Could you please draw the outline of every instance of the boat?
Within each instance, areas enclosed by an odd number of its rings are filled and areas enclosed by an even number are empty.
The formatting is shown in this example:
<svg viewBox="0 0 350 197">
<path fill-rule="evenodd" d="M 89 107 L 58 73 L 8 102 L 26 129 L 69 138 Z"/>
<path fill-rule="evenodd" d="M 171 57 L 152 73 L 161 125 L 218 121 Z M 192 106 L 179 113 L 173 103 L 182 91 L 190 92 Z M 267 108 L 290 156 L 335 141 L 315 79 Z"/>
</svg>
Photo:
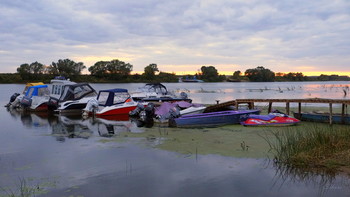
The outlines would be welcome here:
<svg viewBox="0 0 350 197">
<path fill-rule="evenodd" d="M 330 118 L 329 113 L 319 112 L 302 112 L 300 113 L 294 112 L 294 117 L 299 119 L 303 121 L 318 122 L 326 123 L 330 123 Z M 332 114 L 332 123 L 337 124 L 350 124 L 350 116 L 349 114 L 345 114 L 342 116 L 341 114 L 335 113 L 336 114 Z"/>
<path fill-rule="evenodd" d="M 96 100 L 90 100 L 85 109 L 84 110 L 84 114 L 94 112 L 96 116 L 107 116 L 124 115 L 128 115 L 130 111 L 134 110 L 137 107 L 138 103 L 133 100 L 130 95 L 126 89 L 116 88 L 117 89 L 100 90 L 99 92 Z"/>
<path fill-rule="evenodd" d="M 197 76 L 195 76 L 192 78 L 186 77 L 185 79 L 182 77 L 179 78 L 179 82 L 186 82 L 189 83 L 187 82 L 194 83 L 201 83 L 205 81 L 201 80 L 200 80 L 195 77 Z"/>
<path fill-rule="evenodd" d="M 250 114 L 247 118 L 247 119 L 241 122 L 241 125 L 246 126 L 286 126 L 295 125 L 301 121 L 297 119 L 287 115 L 287 114 L 276 112 L 272 113 L 270 113 L 266 115 L 262 115 Z"/>
<path fill-rule="evenodd" d="M 179 96 L 173 95 L 175 94 L 170 93 L 164 85 L 160 83 L 148 83 L 141 88 L 140 88 L 135 92 L 131 94 L 132 98 L 136 101 L 153 102 L 168 102 L 183 101 L 192 102 L 192 100 L 188 98 L 187 94 L 185 92 L 181 92 Z"/>
<path fill-rule="evenodd" d="M 205 127 L 218 126 L 232 124 L 238 124 L 240 123 L 242 119 L 246 119 L 247 118 L 249 114 L 259 114 L 261 110 L 230 110 L 228 111 L 223 111 L 207 113 L 194 114 L 190 115 L 185 115 L 181 116 L 178 118 L 170 118 L 169 121 L 169 126 L 172 127 Z"/>
<path fill-rule="evenodd" d="M 81 114 L 83 109 L 85 108 L 90 99 L 96 99 L 97 93 L 88 83 L 77 83 L 75 84 L 67 84 L 63 86 L 63 90 L 61 95 L 58 101 L 58 107 L 56 111 L 57 112 L 63 114 L 67 113 L 74 114 Z"/>
<path fill-rule="evenodd" d="M 22 93 L 15 93 L 12 95 L 11 95 L 9 103 L 6 104 L 5 107 L 10 108 L 10 107 L 13 108 L 19 108 L 21 107 L 20 103 L 23 98 L 26 94 L 27 91 L 29 87 L 39 85 L 44 85 L 44 83 L 40 82 L 28 82 L 30 83 L 26 83 L 24 90 L 23 89 Z"/>
<path fill-rule="evenodd" d="M 187 115 L 194 114 L 203 113 L 206 108 L 206 107 L 200 104 L 196 104 L 190 103 L 183 101 L 180 101 L 176 102 L 172 102 L 174 103 L 167 102 L 163 102 L 160 106 L 156 107 L 155 108 L 155 113 L 156 119 L 160 121 L 161 122 L 166 122 L 171 116 L 175 116 L 175 117 L 183 115 Z"/>
<path fill-rule="evenodd" d="M 47 111 L 49 110 L 48 103 L 50 96 L 49 90 L 47 85 L 37 85 L 33 86 L 29 86 L 25 94 L 25 95 L 20 102 L 21 106 L 24 110 L 35 111 Z"/>
</svg>

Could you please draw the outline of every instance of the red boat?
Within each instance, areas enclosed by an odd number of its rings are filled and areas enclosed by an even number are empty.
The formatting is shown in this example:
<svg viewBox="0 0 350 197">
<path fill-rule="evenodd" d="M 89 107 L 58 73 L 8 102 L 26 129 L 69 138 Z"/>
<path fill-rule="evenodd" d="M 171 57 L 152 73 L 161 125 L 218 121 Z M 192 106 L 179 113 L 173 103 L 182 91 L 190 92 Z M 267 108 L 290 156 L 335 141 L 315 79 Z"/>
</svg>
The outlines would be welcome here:
<svg viewBox="0 0 350 197">
<path fill-rule="evenodd" d="M 282 126 L 295 125 L 301 121 L 297 119 L 287 115 L 283 113 L 270 113 L 267 115 L 260 115 L 250 114 L 246 120 L 241 122 L 241 125 L 246 126 Z"/>
</svg>

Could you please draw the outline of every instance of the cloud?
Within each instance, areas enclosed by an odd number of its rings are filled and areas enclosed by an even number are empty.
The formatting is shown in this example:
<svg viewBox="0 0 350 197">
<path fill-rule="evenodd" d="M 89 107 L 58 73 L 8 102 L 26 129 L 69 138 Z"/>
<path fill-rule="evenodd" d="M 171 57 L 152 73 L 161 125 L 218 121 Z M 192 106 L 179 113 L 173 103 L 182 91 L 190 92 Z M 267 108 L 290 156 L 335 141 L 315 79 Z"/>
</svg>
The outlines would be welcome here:
<svg viewBox="0 0 350 197">
<path fill-rule="evenodd" d="M 326 0 L 316 1 L 275 1 L 269 0 L 261 1 L 225 0 L 163 1 L 149 0 L 141 1 L 131 0 L 126 2 L 122 1 L 107 0 L 102 2 L 94 0 L 61 1 L 39 0 L 29 2 L 21 0 L 6 0 L 1 2 L 0 15 L 1 19 L 0 40 L 4 43 L 0 46 L 1 72 L 15 72 L 15 68 L 21 64 L 37 61 L 48 64 L 59 59 L 77 57 L 89 67 L 93 64 L 91 57 L 113 57 L 117 59 L 125 60 L 134 65 L 134 71 L 142 71 L 144 67 L 151 63 L 157 63 L 161 71 L 163 65 L 167 72 L 180 71 L 176 66 L 187 65 L 194 71 L 198 70 L 200 65 L 241 65 L 240 70 L 263 65 L 277 72 L 287 72 L 295 66 L 316 66 L 320 71 L 330 69 L 345 70 L 349 63 L 350 36 L 350 2 L 343 0 L 337 0 L 330 2 Z M 286 65 L 281 69 L 281 64 Z"/>
</svg>

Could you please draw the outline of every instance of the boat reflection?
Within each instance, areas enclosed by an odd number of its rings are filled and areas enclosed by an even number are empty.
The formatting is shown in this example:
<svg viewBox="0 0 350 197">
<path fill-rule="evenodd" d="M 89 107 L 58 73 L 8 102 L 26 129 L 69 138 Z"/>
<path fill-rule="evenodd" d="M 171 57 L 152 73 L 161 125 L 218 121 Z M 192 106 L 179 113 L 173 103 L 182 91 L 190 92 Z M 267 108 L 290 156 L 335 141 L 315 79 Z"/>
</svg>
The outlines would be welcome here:
<svg viewBox="0 0 350 197">
<path fill-rule="evenodd" d="M 119 136 L 123 133 L 131 132 L 135 133 L 139 133 L 144 131 L 139 127 L 136 119 L 130 119 L 128 115 L 106 116 L 108 118 L 99 118 L 93 117 L 83 118 L 80 116 L 68 116 L 60 115 L 44 112 L 39 113 L 19 111 L 17 110 L 8 110 L 12 117 L 17 120 L 20 120 L 23 125 L 28 128 L 33 128 L 37 127 L 48 128 L 48 130 L 51 130 L 51 135 L 56 137 L 56 141 L 64 142 L 68 138 L 80 138 L 87 139 L 93 136 L 108 137 L 115 137 Z"/>
</svg>

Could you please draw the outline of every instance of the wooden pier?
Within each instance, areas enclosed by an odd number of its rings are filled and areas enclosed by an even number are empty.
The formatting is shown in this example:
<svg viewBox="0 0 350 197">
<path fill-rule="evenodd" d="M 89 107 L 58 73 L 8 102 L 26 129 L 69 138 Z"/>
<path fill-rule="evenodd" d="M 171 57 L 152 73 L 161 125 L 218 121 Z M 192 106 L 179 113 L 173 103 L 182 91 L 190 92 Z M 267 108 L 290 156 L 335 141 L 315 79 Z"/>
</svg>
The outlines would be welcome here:
<svg viewBox="0 0 350 197">
<path fill-rule="evenodd" d="M 269 112 L 271 112 L 273 103 L 285 103 L 286 105 L 286 114 L 290 115 L 290 103 L 298 103 L 298 111 L 299 115 L 301 113 L 301 109 L 302 103 L 321 103 L 328 104 L 329 106 L 329 123 L 332 124 L 333 108 L 333 104 L 342 104 L 342 108 L 341 115 L 343 117 L 345 116 L 345 112 L 347 108 L 348 107 L 346 106 L 350 104 L 350 99 L 329 99 L 316 98 L 312 98 L 308 99 L 236 99 L 236 109 L 240 103 L 249 103 L 251 104 L 247 106 L 251 106 L 254 107 L 254 103 L 257 102 L 264 102 L 269 104 L 268 111 Z"/>
<path fill-rule="evenodd" d="M 230 106 L 234 105 L 237 110 L 240 104 L 247 104 L 249 109 L 253 109 L 255 105 L 255 103 L 268 103 L 268 112 L 271 112 L 273 103 L 285 103 L 286 114 L 290 115 L 290 104 L 293 103 L 298 103 L 298 111 L 299 115 L 301 113 L 302 103 L 321 103 L 328 104 L 329 106 L 329 123 L 332 124 L 333 108 L 333 104 L 340 104 L 342 105 L 341 116 L 344 117 L 347 107 L 350 103 L 350 99 L 332 99 L 314 98 L 311 98 L 307 99 L 238 99 L 214 105 L 207 107 L 207 108 L 206 112 L 210 112 L 214 111 Z"/>
</svg>

